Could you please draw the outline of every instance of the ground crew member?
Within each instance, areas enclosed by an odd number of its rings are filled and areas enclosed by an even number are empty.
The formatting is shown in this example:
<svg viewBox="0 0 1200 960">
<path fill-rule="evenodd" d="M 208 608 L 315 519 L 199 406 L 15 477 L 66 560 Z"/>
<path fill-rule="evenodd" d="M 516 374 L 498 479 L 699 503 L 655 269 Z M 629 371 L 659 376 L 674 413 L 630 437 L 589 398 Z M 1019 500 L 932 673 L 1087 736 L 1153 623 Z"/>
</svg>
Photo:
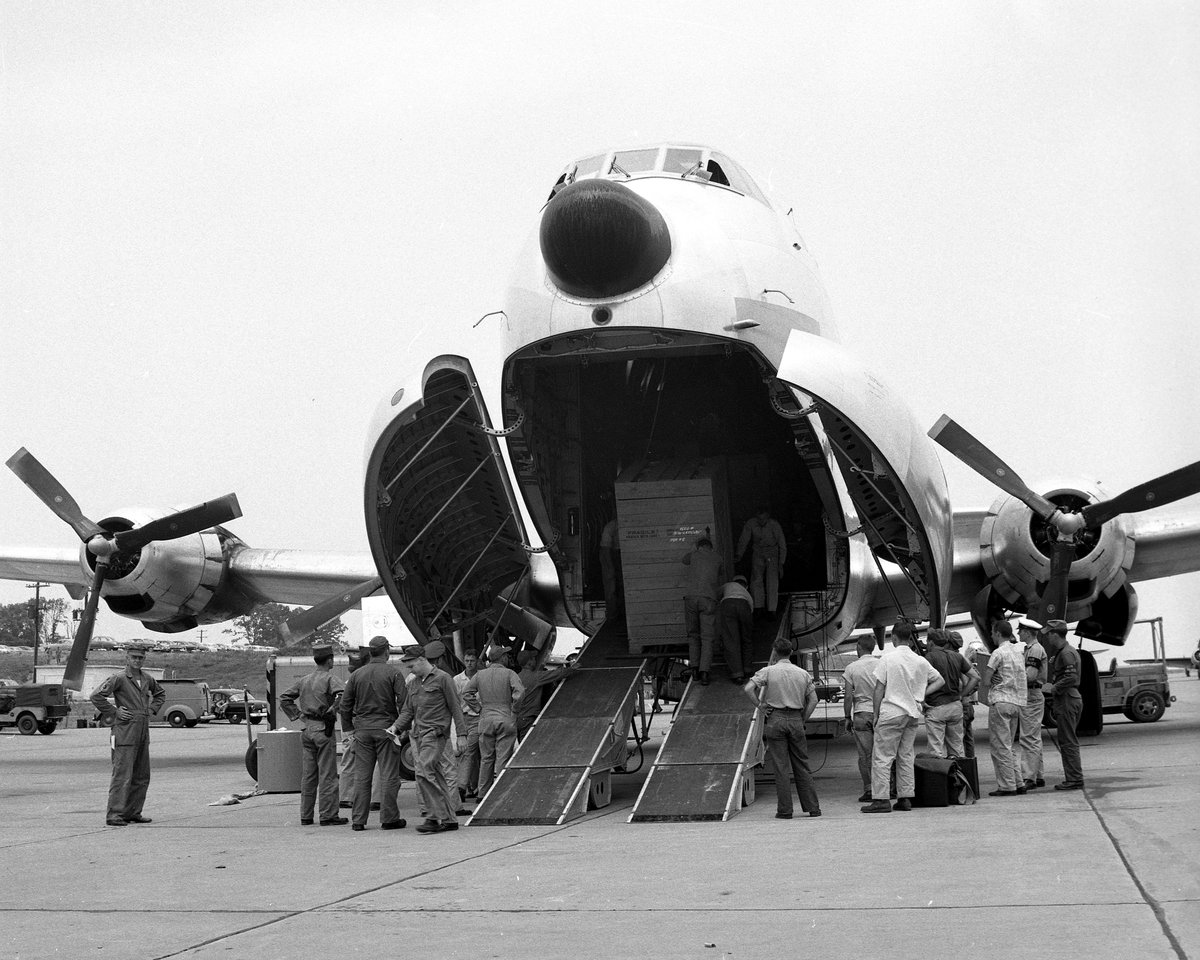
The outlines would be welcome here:
<svg viewBox="0 0 1200 960">
<path fill-rule="evenodd" d="M 289 719 L 302 721 L 302 762 L 300 818 L 301 825 L 313 825 L 318 791 L 320 795 L 319 816 L 320 825 L 342 825 L 350 821 L 338 815 L 339 791 L 335 737 L 333 731 L 337 708 L 344 686 L 332 673 L 333 649 L 330 643 L 322 643 L 313 647 L 313 658 L 317 668 L 296 682 L 280 696 L 280 706 Z"/>
<path fill-rule="evenodd" d="M 738 574 L 722 586 L 718 610 L 718 625 L 727 665 L 734 683 L 743 684 L 752 669 L 752 598 L 749 591 L 747 578 Z"/>
<path fill-rule="evenodd" d="M 925 715 L 926 733 L 930 753 L 936 758 L 964 757 L 963 714 L 963 697 L 969 697 L 978 685 L 980 678 L 977 668 L 952 647 L 949 632 L 935 628 L 928 633 L 930 642 L 925 655 L 945 681 L 945 686 L 927 696 Z"/>
<path fill-rule="evenodd" d="M 490 787 L 496 773 L 504 768 L 511 756 L 516 737 L 515 707 L 524 694 L 524 688 L 513 671 L 503 664 L 510 648 L 493 646 L 487 650 L 488 666 L 469 679 L 463 693 L 477 695 L 480 705 L 479 734 L 480 757 L 479 794 L 482 798 Z"/>
<path fill-rule="evenodd" d="M 843 703 L 847 727 L 855 739 L 862 790 L 859 802 L 869 802 L 872 798 L 871 788 L 874 716 L 873 698 L 875 684 L 874 673 L 877 659 L 873 656 L 874 640 L 872 635 L 859 636 L 856 647 L 858 658 L 847 666 L 843 673 Z"/>
<path fill-rule="evenodd" d="M 400 714 L 388 731 L 398 737 L 412 728 L 411 741 L 416 781 L 425 815 L 424 822 L 416 827 L 417 832 L 426 834 L 457 830 L 456 808 L 458 803 L 457 788 L 452 793 L 443 770 L 443 761 L 453 721 L 457 735 L 454 750 L 456 756 L 466 745 L 466 727 L 453 678 L 428 660 L 425 647 L 418 645 L 406 648 L 401 658 L 416 679 Z"/>
<path fill-rule="evenodd" d="M 467 727 L 467 747 L 458 757 L 457 779 L 461 801 L 478 796 L 479 767 L 480 762 L 479 739 L 479 704 L 477 695 L 465 695 L 465 688 L 468 680 L 477 674 L 478 668 L 478 659 L 474 650 L 464 651 L 463 658 L 464 670 L 453 677 L 460 699 L 460 704 Z"/>
<path fill-rule="evenodd" d="M 992 672 L 989 689 L 989 746 L 998 788 L 988 794 L 993 797 L 1012 796 L 1026 793 L 1020 774 L 1020 768 L 1014 749 L 1020 722 L 1020 712 L 1027 699 L 1023 651 L 1017 647 L 1011 624 L 1001 619 L 992 627 L 992 638 L 995 648 L 987 665 Z"/>
<path fill-rule="evenodd" d="M 752 564 L 750 581 L 756 615 L 764 611 L 769 614 L 776 614 L 778 603 L 778 588 L 782 567 L 786 563 L 787 549 L 786 541 L 781 525 L 771 516 L 768 508 L 762 507 L 744 526 L 739 539 L 737 550 L 737 561 L 741 561 L 749 544 L 751 547 Z"/>
<path fill-rule="evenodd" d="M 1058 747 L 1063 765 L 1064 781 L 1053 788 L 1061 791 L 1083 789 L 1084 781 L 1076 728 L 1082 709 L 1082 699 L 1079 689 L 1081 670 L 1081 659 L 1078 652 L 1067 643 L 1068 623 L 1057 619 L 1048 621 L 1040 640 L 1051 659 L 1049 671 L 1051 681 L 1042 686 L 1043 695 L 1052 696 L 1052 706 L 1056 722 Z"/>
<path fill-rule="evenodd" d="M 352 831 L 365 830 L 370 808 L 374 768 L 378 762 L 381 777 L 380 810 L 381 830 L 402 829 L 407 823 L 399 814 L 397 799 L 399 787 L 399 751 L 388 729 L 397 719 L 407 700 L 405 682 L 400 671 L 388 663 L 390 647 L 387 637 L 378 634 L 369 641 L 370 660 L 350 676 L 341 700 L 340 713 L 343 730 L 353 734 L 355 741 L 355 791 L 352 818 Z"/>
<path fill-rule="evenodd" d="M 682 558 L 682 563 L 688 568 L 684 599 L 684 616 L 689 645 L 690 666 L 704 686 L 709 683 L 716 629 L 717 605 L 723 578 L 723 562 L 714 550 L 710 539 L 701 536 L 696 542 L 695 548 Z"/>
<path fill-rule="evenodd" d="M 1045 698 L 1042 692 L 1042 685 L 1048 681 L 1047 658 L 1045 650 L 1038 640 L 1038 635 L 1043 628 L 1042 624 L 1029 618 L 1023 618 L 1018 621 L 1018 632 L 1020 640 L 1025 644 L 1024 657 L 1027 687 L 1027 701 L 1020 711 L 1019 732 L 1019 765 L 1024 787 L 1029 790 L 1044 786 L 1043 769 L 1044 765 L 1042 732 Z"/>
<path fill-rule="evenodd" d="M 977 687 L 970 694 L 962 697 L 963 727 L 963 754 L 965 758 L 975 758 L 973 727 L 975 716 L 975 705 L 978 700 Z M 974 635 L 970 646 L 964 651 L 964 640 L 962 634 L 957 631 L 948 631 L 953 649 L 963 654 L 969 663 L 975 664 L 975 653 L 980 652 L 987 653 L 986 646 Z"/>
<path fill-rule="evenodd" d="M 464 727 L 458 727 L 451 731 L 452 735 L 447 737 L 441 764 L 441 771 L 447 785 L 449 801 L 458 816 L 468 815 L 470 811 L 461 807 L 458 772 L 460 752 L 457 747 L 457 734 L 468 735 Z M 426 659 L 435 667 L 440 669 L 453 679 L 453 661 L 443 642 L 439 640 L 433 640 L 424 645 Z M 410 694 L 416 678 L 411 673 L 408 679 Z M 457 695 L 457 685 L 455 689 Z"/>
<path fill-rule="evenodd" d="M 892 632 L 893 646 L 876 661 L 873 703 L 872 803 L 860 808 L 862 813 L 885 813 L 893 810 L 910 811 L 915 793 L 914 761 L 916 732 L 922 715 L 922 705 L 927 695 L 941 688 L 945 681 L 933 666 L 916 652 L 917 639 L 911 624 L 902 622 L 894 626 Z M 895 766 L 897 800 L 894 809 L 889 800 L 893 762 Z"/>
<path fill-rule="evenodd" d="M 821 817 L 820 806 L 809 767 L 806 743 L 805 723 L 817 706 L 818 699 L 813 681 L 808 672 L 791 662 L 789 658 L 793 650 L 790 639 L 780 638 L 773 643 L 772 664 L 756 672 L 743 689 L 754 700 L 761 703 L 765 712 L 763 738 L 772 758 L 777 796 L 777 819 L 792 819 L 793 813 L 791 779 L 794 779 L 802 809 L 810 817 Z"/>
<path fill-rule="evenodd" d="M 148 648 L 143 645 L 130 645 L 126 650 L 126 667 L 122 673 L 113 674 L 98 687 L 90 698 L 91 703 L 100 712 L 103 723 L 112 725 L 112 772 L 105 823 L 112 826 L 122 826 L 132 823 L 150 823 L 152 819 L 141 815 L 151 775 L 149 749 L 149 717 L 160 709 L 167 695 L 158 681 L 142 670 Z"/>
<path fill-rule="evenodd" d="M 621 617 L 623 610 L 623 601 L 621 559 L 619 532 L 616 517 L 608 520 L 602 530 L 599 542 L 599 555 L 605 600 L 605 619 L 615 620 Z"/>
</svg>

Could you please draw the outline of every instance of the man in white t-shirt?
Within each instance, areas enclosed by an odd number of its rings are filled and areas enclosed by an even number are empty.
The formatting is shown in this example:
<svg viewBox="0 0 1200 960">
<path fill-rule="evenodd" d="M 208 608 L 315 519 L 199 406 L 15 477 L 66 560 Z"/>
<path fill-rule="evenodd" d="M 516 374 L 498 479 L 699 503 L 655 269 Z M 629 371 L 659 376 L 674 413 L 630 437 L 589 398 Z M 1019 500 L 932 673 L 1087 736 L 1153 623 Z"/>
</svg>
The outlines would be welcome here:
<svg viewBox="0 0 1200 960">
<path fill-rule="evenodd" d="M 873 755 L 872 760 L 872 802 L 860 808 L 863 813 L 889 813 L 894 808 L 889 801 L 891 764 L 896 763 L 897 799 L 894 810 L 911 811 L 915 788 L 914 762 L 916 733 L 923 713 L 925 695 L 941 688 L 946 683 L 936 669 L 915 651 L 916 639 L 913 627 L 907 623 L 897 623 L 892 630 L 893 647 L 882 654 L 875 669 Z"/>
</svg>

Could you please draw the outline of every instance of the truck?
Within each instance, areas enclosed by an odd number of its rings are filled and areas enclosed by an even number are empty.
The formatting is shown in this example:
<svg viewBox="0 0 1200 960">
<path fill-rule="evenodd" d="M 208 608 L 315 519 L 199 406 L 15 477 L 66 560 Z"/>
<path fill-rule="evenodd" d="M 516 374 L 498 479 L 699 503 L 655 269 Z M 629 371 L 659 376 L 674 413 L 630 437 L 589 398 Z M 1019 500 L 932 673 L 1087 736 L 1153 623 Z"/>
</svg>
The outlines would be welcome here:
<svg viewBox="0 0 1200 960">
<path fill-rule="evenodd" d="M 166 692 L 166 697 L 161 708 L 150 717 L 151 722 L 164 721 L 174 727 L 194 727 L 200 723 L 207 723 L 215 718 L 211 705 L 208 683 L 200 679 L 183 679 L 173 678 L 158 680 Z"/>
<path fill-rule="evenodd" d="M 61 684 L 33 683 L 0 686 L 0 727 L 15 726 L 19 733 L 28 736 L 39 732 L 45 735 L 52 734 L 70 711 L 69 691 Z"/>
</svg>

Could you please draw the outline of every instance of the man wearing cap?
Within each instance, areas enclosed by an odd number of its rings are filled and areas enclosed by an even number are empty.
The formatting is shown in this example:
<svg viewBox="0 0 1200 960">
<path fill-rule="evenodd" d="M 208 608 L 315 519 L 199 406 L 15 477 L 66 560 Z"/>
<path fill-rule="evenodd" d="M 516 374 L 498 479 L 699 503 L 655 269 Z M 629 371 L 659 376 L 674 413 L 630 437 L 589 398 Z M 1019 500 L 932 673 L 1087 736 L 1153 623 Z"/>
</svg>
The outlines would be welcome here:
<svg viewBox="0 0 1200 960">
<path fill-rule="evenodd" d="M 726 662 L 734 684 L 743 684 L 751 671 L 752 661 L 752 598 L 747 586 L 748 582 L 746 576 L 736 575 L 722 586 L 718 612 L 718 623 Z"/>
<path fill-rule="evenodd" d="M 787 552 L 787 542 L 781 526 L 771 515 L 769 508 L 764 505 L 744 525 L 737 545 L 736 558 L 740 563 L 749 545 L 751 549 L 752 566 L 750 582 L 752 586 L 754 613 L 775 614 L 778 602 L 778 589 L 781 572 L 786 562 Z"/>
<path fill-rule="evenodd" d="M 329 643 L 313 646 L 313 658 L 317 668 L 296 682 L 280 696 L 280 707 L 291 721 L 302 721 L 302 762 L 300 818 L 301 825 L 313 825 L 318 789 L 320 794 L 320 826 L 343 825 L 349 820 L 338 815 L 339 791 L 336 750 L 333 728 L 338 703 L 344 688 L 342 682 L 332 674 L 333 650 Z"/>
<path fill-rule="evenodd" d="M 1038 634 L 1045 628 L 1038 622 L 1027 617 L 1018 620 L 1018 634 L 1025 647 L 1024 654 L 1027 688 L 1027 701 L 1020 711 L 1018 748 L 1020 771 L 1024 787 L 1029 790 L 1044 786 L 1042 727 L 1044 712 L 1044 697 L 1041 687 L 1048 680 L 1046 651 L 1038 640 Z"/>
<path fill-rule="evenodd" d="M 461 807 L 458 771 L 460 755 L 466 751 L 458 748 L 459 736 L 467 736 L 467 731 L 461 727 L 453 727 L 446 740 L 440 766 L 447 790 L 447 801 L 458 817 L 470 814 L 468 809 Z M 424 645 L 425 657 L 431 665 L 440 669 L 453 679 L 454 662 L 445 645 L 441 640 L 432 640 Z M 418 680 L 415 674 L 410 672 L 406 680 L 411 695 Z M 461 709 L 461 698 L 457 698 Z M 426 811 L 422 810 L 423 819 Z M 455 687 L 457 697 L 457 683 Z"/>
<path fill-rule="evenodd" d="M 343 730 L 342 746 L 343 750 L 338 769 L 339 780 L 340 808 L 352 808 L 357 786 L 355 768 L 355 738 L 353 732 Z M 348 651 L 348 671 L 351 676 L 369 660 L 369 653 L 364 649 Z M 370 810 L 380 810 L 380 780 L 375 780 L 373 784 Z"/>
<path fill-rule="evenodd" d="M 1015 796 L 1026 792 L 1021 776 L 1015 748 L 1021 710 L 1026 702 L 1026 683 L 1023 653 L 1016 643 L 1011 624 L 1004 619 L 993 624 L 992 637 L 995 648 L 988 661 L 990 674 L 988 697 L 989 713 L 988 718 L 989 746 L 998 788 L 988 794 L 994 797 Z"/>
<path fill-rule="evenodd" d="M 399 814 L 397 799 L 399 787 L 399 751 L 388 729 L 397 719 L 407 700 L 405 683 L 401 672 L 388 663 L 390 648 L 388 639 L 380 634 L 369 641 L 370 660 L 350 676 L 341 701 L 340 713 L 343 730 L 354 735 L 355 743 L 355 791 L 352 818 L 352 831 L 365 830 L 371 803 L 373 772 L 378 762 L 382 784 L 380 800 L 381 830 L 402 829 L 407 823 Z"/>
<path fill-rule="evenodd" d="M 977 691 L 978 683 L 975 688 L 962 697 L 963 731 L 963 754 L 965 758 L 975 758 L 973 727 L 975 716 L 975 705 L 978 701 Z M 951 647 L 963 655 L 966 660 L 978 669 L 976 657 L 976 653 L 988 654 L 987 648 L 974 633 L 971 642 L 964 650 L 964 638 L 960 632 L 952 630 L 949 633 Z"/>
<path fill-rule="evenodd" d="M 445 671 L 431 664 L 424 647 L 417 645 L 406 649 L 401 658 L 416 679 L 400 714 L 388 731 L 397 737 L 412 728 L 411 739 L 416 781 L 426 819 L 415 829 L 424 834 L 456 830 L 457 788 L 452 799 L 442 766 L 452 721 L 457 732 L 456 754 L 466 746 L 466 727 L 453 679 Z"/>
<path fill-rule="evenodd" d="M 511 756 L 516 737 L 515 707 L 524 694 L 524 688 L 513 671 L 503 664 L 510 648 L 492 645 L 487 652 L 488 666 L 469 679 L 464 689 L 464 695 L 477 695 L 480 705 L 479 733 L 480 765 L 478 792 L 481 797 L 486 794 L 497 771 L 504 768 Z"/>
<path fill-rule="evenodd" d="M 130 645 L 126 650 L 126 666 L 123 672 L 112 675 L 97 688 L 90 698 L 92 705 L 100 712 L 102 723 L 111 724 L 112 770 L 106 817 L 106 825 L 123 826 L 132 823 L 148 823 L 152 820 L 142 814 L 150 777 L 149 735 L 148 718 L 160 709 L 166 698 L 166 693 L 157 680 L 142 670 L 147 651 L 145 645 Z"/>
<path fill-rule="evenodd" d="M 1079 689 L 1081 670 L 1080 654 L 1066 641 L 1068 626 L 1064 620 L 1048 620 L 1040 639 L 1051 659 L 1049 672 L 1051 680 L 1042 687 L 1043 694 L 1052 697 L 1052 705 L 1057 727 L 1057 739 L 1064 772 L 1064 782 L 1055 785 L 1055 789 L 1061 791 L 1083 789 L 1084 781 L 1076 728 L 1082 709 L 1082 699 Z"/>
<path fill-rule="evenodd" d="M 925 719 L 927 740 L 930 752 L 936 758 L 964 757 L 963 714 L 962 700 L 974 691 L 979 682 L 979 671 L 952 646 L 949 632 L 942 628 L 929 631 L 929 645 L 924 655 L 946 682 L 941 689 L 929 694 L 926 701 Z"/>
<path fill-rule="evenodd" d="M 467 743 L 465 751 L 459 755 L 457 776 L 460 798 L 460 802 L 477 796 L 478 790 L 480 755 L 479 742 L 479 716 L 480 708 L 477 694 L 465 695 L 466 684 L 478 671 L 478 659 L 474 650 L 466 650 L 463 655 L 464 670 L 453 677 L 467 727 Z"/>
<path fill-rule="evenodd" d="M 867 634 L 859 637 L 856 646 L 858 658 L 847 666 L 843 672 L 843 701 L 846 726 L 855 739 L 862 790 L 859 802 L 872 801 L 872 756 L 873 748 L 875 671 L 876 659 L 873 652 L 875 644 L 873 635 Z"/>
</svg>

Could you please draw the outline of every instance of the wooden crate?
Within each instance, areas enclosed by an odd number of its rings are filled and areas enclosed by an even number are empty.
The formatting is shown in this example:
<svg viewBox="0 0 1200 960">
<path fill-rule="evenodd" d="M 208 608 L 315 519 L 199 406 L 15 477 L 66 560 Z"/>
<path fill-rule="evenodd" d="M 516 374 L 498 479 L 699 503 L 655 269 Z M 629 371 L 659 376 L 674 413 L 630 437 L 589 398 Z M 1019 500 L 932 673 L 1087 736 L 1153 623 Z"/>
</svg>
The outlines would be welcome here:
<svg viewBox="0 0 1200 960">
<path fill-rule="evenodd" d="M 631 653 L 641 653 L 645 646 L 687 645 L 682 600 L 687 580 L 685 567 L 681 561 L 699 538 L 707 535 L 730 571 L 734 544 L 731 540 L 722 461 L 689 459 L 635 464 L 620 476 L 614 485 L 622 563 L 626 618 Z"/>
</svg>

